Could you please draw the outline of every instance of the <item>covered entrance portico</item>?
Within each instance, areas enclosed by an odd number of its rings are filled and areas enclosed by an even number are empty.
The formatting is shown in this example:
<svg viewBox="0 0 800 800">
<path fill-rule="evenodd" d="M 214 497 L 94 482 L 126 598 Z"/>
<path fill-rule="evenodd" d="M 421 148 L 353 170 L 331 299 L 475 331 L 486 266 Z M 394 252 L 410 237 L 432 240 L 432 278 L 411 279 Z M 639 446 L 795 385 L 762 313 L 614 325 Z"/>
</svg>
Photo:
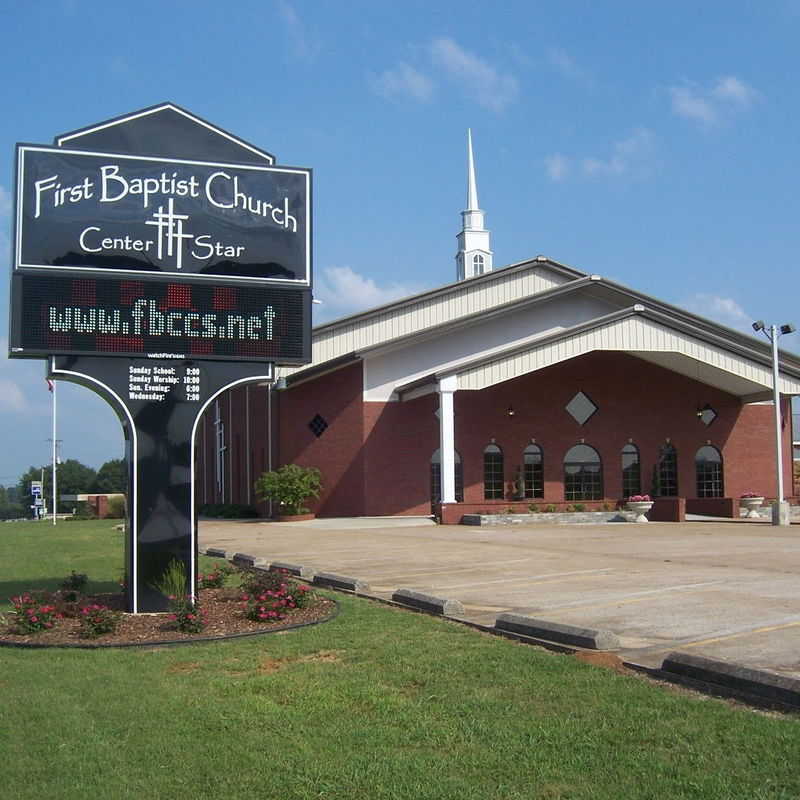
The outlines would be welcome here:
<svg viewBox="0 0 800 800">
<path fill-rule="evenodd" d="M 684 505 L 677 498 L 685 498 L 690 511 L 729 516 L 738 513 L 738 498 L 747 491 L 775 497 L 775 448 L 771 398 L 772 379 L 769 353 L 756 341 L 726 329 L 707 329 L 640 304 L 526 342 L 484 353 L 396 388 L 398 399 L 406 402 L 432 392 L 438 393 L 439 450 L 441 482 L 441 521 L 457 523 L 465 512 L 573 506 L 610 507 L 631 494 L 652 493 L 666 519 L 679 519 Z M 790 420 L 788 398 L 800 392 L 800 372 L 791 359 L 782 361 L 779 387 L 785 420 Z M 462 458 L 464 502 L 456 503 L 456 453 Z M 787 423 L 783 435 L 785 470 L 790 475 L 792 430 Z M 499 469 L 501 489 L 495 484 Z"/>
</svg>

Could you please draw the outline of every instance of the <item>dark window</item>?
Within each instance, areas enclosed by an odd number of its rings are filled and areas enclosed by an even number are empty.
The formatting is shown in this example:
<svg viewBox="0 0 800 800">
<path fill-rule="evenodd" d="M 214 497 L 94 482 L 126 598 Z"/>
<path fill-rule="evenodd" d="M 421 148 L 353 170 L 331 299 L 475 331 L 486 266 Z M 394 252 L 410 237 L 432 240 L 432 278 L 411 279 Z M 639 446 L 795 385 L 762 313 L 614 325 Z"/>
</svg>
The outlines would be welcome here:
<svg viewBox="0 0 800 800">
<path fill-rule="evenodd" d="M 484 269 L 484 257 L 480 254 L 476 254 L 473 258 L 474 274 L 479 275 L 483 273 Z"/>
<path fill-rule="evenodd" d="M 308 423 L 308 426 L 312 432 L 318 438 L 324 433 L 328 426 L 328 424 L 324 418 L 317 413 L 314 418 Z"/>
<path fill-rule="evenodd" d="M 523 470 L 523 475 L 524 489 L 523 496 L 526 498 L 544 498 L 543 461 L 542 448 L 535 444 L 531 444 L 526 447 L 523 456 L 524 463 Z"/>
<path fill-rule="evenodd" d="M 697 497 L 724 497 L 724 491 L 722 455 L 717 448 L 709 444 L 700 448 L 697 452 L 695 458 L 697 489 Z"/>
<path fill-rule="evenodd" d="M 430 471 L 431 491 L 431 504 L 438 504 L 441 500 L 441 454 L 438 448 L 431 457 Z M 463 487 L 463 471 L 461 457 L 457 450 L 455 453 L 455 494 L 456 502 L 464 502 Z"/>
<path fill-rule="evenodd" d="M 564 459 L 564 483 L 565 499 L 569 501 L 576 500 L 598 500 L 603 498 L 603 487 L 602 464 L 598 453 L 592 446 L 580 444 L 572 447 L 567 453 Z"/>
<path fill-rule="evenodd" d="M 504 495 L 503 455 L 501 450 L 496 444 L 490 444 L 485 448 L 483 456 L 484 468 L 484 499 L 502 499 Z"/>
<path fill-rule="evenodd" d="M 654 495 L 661 497 L 672 497 L 678 495 L 678 479 L 677 452 L 674 446 L 670 444 L 666 444 L 661 447 L 659 455 L 659 460 L 656 469 L 656 479 L 654 489 Z"/>
<path fill-rule="evenodd" d="M 639 455 L 639 450 L 636 445 L 629 443 L 624 446 L 621 451 L 622 465 L 622 479 L 623 497 L 628 498 L 628 497 L 641 494 L 641 471 Z"/>
</svg>

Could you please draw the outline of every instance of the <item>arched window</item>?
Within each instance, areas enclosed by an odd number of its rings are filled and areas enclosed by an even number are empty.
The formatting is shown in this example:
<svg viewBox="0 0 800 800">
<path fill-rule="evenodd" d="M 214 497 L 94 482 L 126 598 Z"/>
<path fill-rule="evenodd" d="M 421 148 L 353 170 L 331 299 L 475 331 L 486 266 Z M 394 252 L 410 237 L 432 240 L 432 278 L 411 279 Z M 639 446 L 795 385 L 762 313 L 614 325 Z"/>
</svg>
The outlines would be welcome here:
<svg viewBox="0 0 800 800">
<path fill-rule="evenodd" d="M 434 504 L 441 502 L 441 452 L 439 448 L 432 454 L 430 465 L 431 503 Z M 463 473 L 461 457 L 457 450 L 455 453 L 455 494 L 456 502 L 463 502 L 464 498 L 463 493 Z"/>
<path fill-rule="evenodd" d="M 699 448 L 695 456 L 697 494 L 697 498 L 710 497 L 724 497 L 723 467 L 722 456 L 717 447 L 706 445 Z"/>
<path fill-rule="evenodd" d="M 526 498 L 544 498 L 543 463 L 543 455 L 541 447 L 535 444 L 530 444 L 525 449 L 523 455 L 523 477 L 524 489 L 523 496 Z"/>
<path fill-rule="evenodd" d="M 483 453 L 484 473 L 484 499 L 502 499 L 504 495 L 504 481 L 503 454 L 501 449 L 496 444 L 488 444 Z"/>
<path fill-rule="evenodd" d="M 572 447 L 564 457 L 564 491 L 566 500 L 598 500 L 603 498 L 603 487 L 602 464 L 598 452 L 591 446 L 584 444 L 579 444 Z"/>
<path fill-rule="evenodd" d="M 484 269 L 484 256 L 481 254 L 476 254 L 473 258 L 473 272 L 475 275 L 479 275 L 483 273 Z"/>
<path fill-rule="evenodd" d="M 623 497 L 627 498 L 631 496 L 641 494 L 641 470 L 638 446 L 628 442 L 621 450 L 622 468 L 622 481 Z"/>
<path fill-rule="evenodd" d="M 661 497 L 673 497 L 678 495 L 678 479 L 677 452 L 673 444 L 667 443 L 660 448 L 659 459 L 656 470 L 656 479 L 654 489 L 654 495 Z"/>
</svg>

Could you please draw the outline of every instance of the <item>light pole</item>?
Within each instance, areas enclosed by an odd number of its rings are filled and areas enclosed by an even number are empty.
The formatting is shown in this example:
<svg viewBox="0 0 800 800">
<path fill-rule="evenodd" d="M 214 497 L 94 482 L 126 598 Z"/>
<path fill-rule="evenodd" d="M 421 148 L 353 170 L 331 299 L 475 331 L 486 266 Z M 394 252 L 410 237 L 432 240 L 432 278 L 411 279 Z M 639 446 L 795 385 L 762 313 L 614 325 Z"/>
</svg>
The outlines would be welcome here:
<svg viewBox="0 0 800 800">
<path fill-rule="evenodd" d="M 779 385 L 778 338 L 782 335 L 793 333 L 796 329 L 792 324 L 774 325 L 766 326 L 763 320 L 758 320 L 752 324 L 754 331 L 763 333 L 772 344 L 773 400 L 774 404 L 777 480 L 777 494 L 775 503 L 772 510 L 772 525 L 790 525 L 790 515 L 789 504 L 784 502 L 783 471 L 780 398 Z"/>
</svg>

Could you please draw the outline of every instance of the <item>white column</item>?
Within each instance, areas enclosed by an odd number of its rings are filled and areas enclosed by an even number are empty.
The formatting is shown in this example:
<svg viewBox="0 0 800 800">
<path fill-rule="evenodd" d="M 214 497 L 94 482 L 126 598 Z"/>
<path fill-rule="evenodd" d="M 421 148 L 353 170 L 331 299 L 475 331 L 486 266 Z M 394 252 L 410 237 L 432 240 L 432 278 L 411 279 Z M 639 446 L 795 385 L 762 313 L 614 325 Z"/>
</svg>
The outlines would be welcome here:
<svg viewBox="0 0 800 800">
<path fill-rule="evenodd" d="M 453 375 L 440 379 L 438 390 L 440 401 L 439 413 L 440 433 L 441 479 L 441 503 L 455 503 L 455 455 L 454 432 L 454 413 L 453 396 L 457 386 L 457 378 Z"/>
</svg>

